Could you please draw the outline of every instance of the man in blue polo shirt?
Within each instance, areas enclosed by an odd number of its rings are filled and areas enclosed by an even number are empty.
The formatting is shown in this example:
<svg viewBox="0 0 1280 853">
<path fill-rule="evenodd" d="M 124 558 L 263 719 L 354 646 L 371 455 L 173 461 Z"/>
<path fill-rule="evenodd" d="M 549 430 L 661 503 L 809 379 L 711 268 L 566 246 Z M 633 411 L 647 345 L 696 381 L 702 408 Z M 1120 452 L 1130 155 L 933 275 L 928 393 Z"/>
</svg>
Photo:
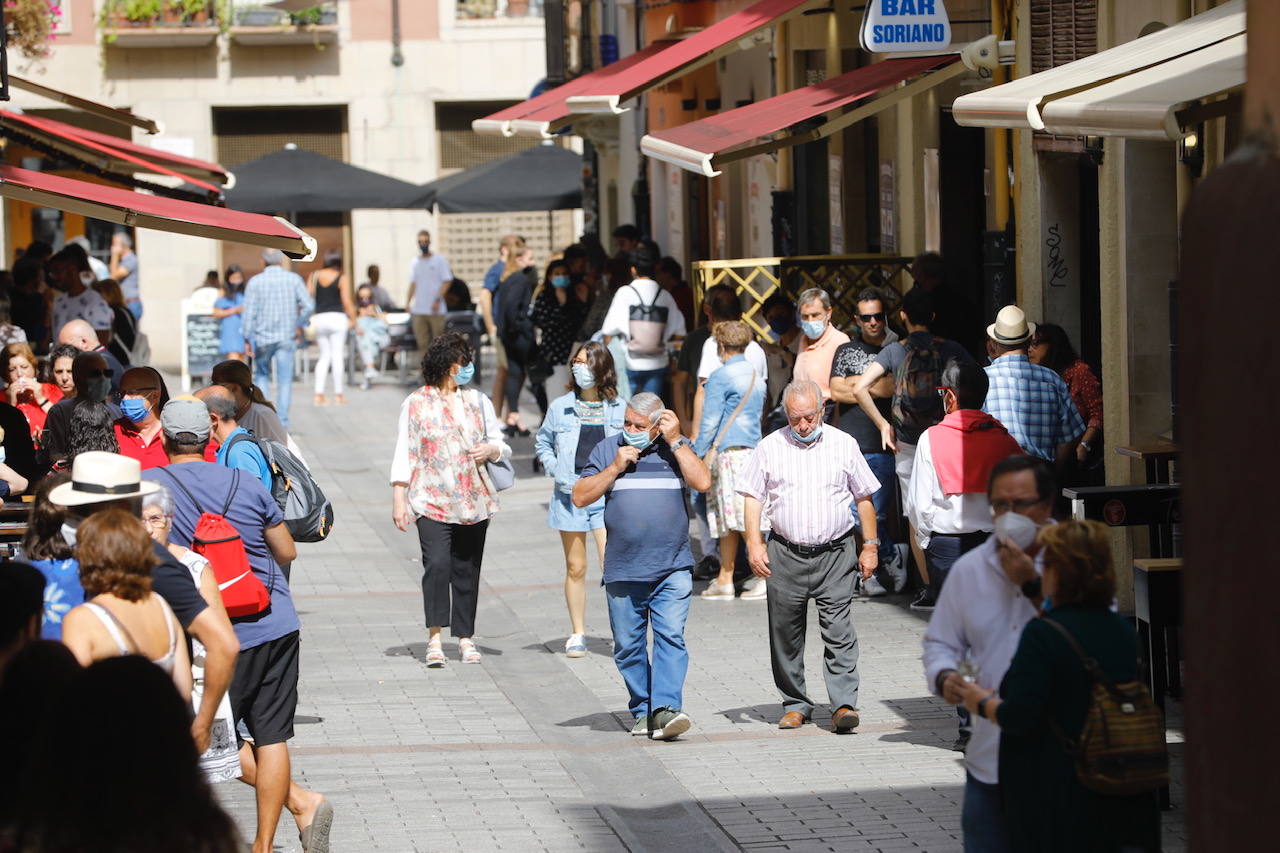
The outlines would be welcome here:
<svg viewBox="0 0 1280 853">
<path fill-rule="evenodd" d="M 270 468 L 262 452 L 253 440 L 232 441 L 239 435 L 250 436 L 250 432 L 239 425 L 236 418 L 237 404 L 230 392 L 220 385 L 211 385 L 197 391 L 194 396 L 204 402 L 209 412 L 213 438 L 217 439 L 219 445 L 215 458 L 216 464 L 230 468 L 242 470 L 254 477 L 270 492 L 272 487 L 272 481 Z"/>
<path fill-rule="evenodd" d="M 614 642 L 614 659 L 630 695 L 629 708 L 636 720 L 630 733 L 667 741 L 690 729 L 691 721 L 682 711 L 682 689 L 689 662 L 683 636 L 692 594 L 692 559 L 688 538 L 688 517 L 683 495 L 685 485 L 701 493 L 710 488 L 711 478 L 706 466 L 694 453 L 688 440 L 680 436 L 678 419 L 652 392 L 634 394 L 625 412 L 623 431 L 596 444 L 573 491 L 573 504 L 582 508 L 605 496 L 604 522 L 608 536 L 604 565 L 604 581 Z M 647 639 L 650 626 L 655 640 L 651 660 Z"/>
</svg>

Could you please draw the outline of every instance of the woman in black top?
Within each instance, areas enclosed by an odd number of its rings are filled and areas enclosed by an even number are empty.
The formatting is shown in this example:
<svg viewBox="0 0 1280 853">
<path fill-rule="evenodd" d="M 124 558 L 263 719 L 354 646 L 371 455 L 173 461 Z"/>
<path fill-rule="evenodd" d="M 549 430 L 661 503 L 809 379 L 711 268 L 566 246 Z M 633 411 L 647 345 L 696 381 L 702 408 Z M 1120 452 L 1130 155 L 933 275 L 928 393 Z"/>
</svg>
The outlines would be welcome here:
<svg viewBox="0 0 1280 853">
<path fill-rule="evenodd" d="M 540 351 L 543 360 L 555 376 L 559 368 L 566 382 L 552 385 L 553 391 L 558 392 L 567 387 L 567 365 L 570 351 L 590 307 L 590 287 L 583 279 L 573 284 L 568 263 L 558 259 L 548 265 L 544 282 L 533 302 L 531 314 L 534 325 L 541 332 Z"/>
<path fill-rule="evenodd" d="M 999 781 L 1012 851 L 1090 853 L 1157 851 L 1161 837 L 1156 791 L 1128 796 L 1108 796 L 1089 791 L 1077 780 L 1073 758 L 1060 738 L 1079 739 L 1091 700 L 1092 681 L 1078 655 L 1047 618 L 1066 628 L 1113 682 L 1135 681 L 1138 671 L 1136 634 L 1129 622 L 1111 609 L 1115 594 L 1115 577 L 1107 528 L 1096 521 L 1069 521 L 1045 527 L 1039 537 L 1043 550 L 1044 617 L 1027 623 L 998 696 L 975 683 L 965 686 L 965 704 L 971 713 L 980 714 L 1000 726 Z"/>
<path fill-rule="evenodd" d="M 332 372 L 335 404 L 345 404 L 344 387 L 346 342 L 348 331 L 355 323 L 355 306 L 348 280 L 342 270 L 342 255 L 334 249 L 324 255 L 324 267 L 309 276 L 308 288 L 315 302 L 314 312 L 311 324 L 319 351 L 314 375 L 314 405 L 323 405 L 327 402 L 324 392 L 327 373 Z"/>
<path fill-rule="evenodd" d="M 530 387 L 543 417 L 547 412 L 546 367 L 541 361 L 534 323 L 530 315 L 530 307 L 537 294 L 535 290 L 537 282 L 532 249 L 525 247 L 512 257 L 504 271 L 498 297 L 499 315 L 496 320 L 499 335 L 508 358 L 508 372 L 505 392 L 509 412 L 505 431 L 509 434 L 528 435 L 528 430 L 521 424 L 519 412 L 519 393 L 527 375 Z"/>
</svg>

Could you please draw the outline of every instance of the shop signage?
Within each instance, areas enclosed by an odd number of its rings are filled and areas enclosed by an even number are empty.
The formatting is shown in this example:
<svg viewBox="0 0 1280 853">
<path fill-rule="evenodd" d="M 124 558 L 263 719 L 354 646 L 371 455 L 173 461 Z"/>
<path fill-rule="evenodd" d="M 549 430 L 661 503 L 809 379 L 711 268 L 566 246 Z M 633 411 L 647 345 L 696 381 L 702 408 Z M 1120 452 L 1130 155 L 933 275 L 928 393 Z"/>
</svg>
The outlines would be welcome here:
<svg viewBox="0 0 1280 853">
<path fill-rule="evenodd" d="M 862 47 L 867 51 L 881 53 L 908 53 L 945 50 L 951 43 L 951 28 L 943 0 L 867 0 L 860 36 Z"/>
</svg>

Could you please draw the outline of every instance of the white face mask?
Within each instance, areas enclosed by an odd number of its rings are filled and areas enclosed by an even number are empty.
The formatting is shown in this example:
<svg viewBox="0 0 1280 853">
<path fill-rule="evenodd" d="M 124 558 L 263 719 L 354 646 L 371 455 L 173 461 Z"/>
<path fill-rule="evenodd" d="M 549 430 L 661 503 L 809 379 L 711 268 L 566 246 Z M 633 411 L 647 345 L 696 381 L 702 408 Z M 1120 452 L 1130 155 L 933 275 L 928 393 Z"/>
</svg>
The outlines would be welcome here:
<svg viewBox="0 0 1280 853">
<path fill-rule="evenodd" d="M 96 279 L 92 272 L 81 272 L 79 275 L 80 281 L 87 287 L 91 287 L 96 281 Z"/>
<path fill-rule="evenodd" d="M 1006 538 L 1012 541 L 1021 549 L 1025 551 L 1034 543 L 1040 526 L 1034 521 L 1026 516 L 1010 510 L 994 519 L 994 533 L 1001 538 Z"/>
<path fill-rule="evenodd" d="M 68 546 L 74 549 L 76 546 L 77 532 L 77 528 L 65 522 L 61 526 L 61 534 Z"/>
<path fill-rule="evenodd" d="M 0 445 L 0 463 L 4 463 L 7 458 L 7 452 L 6 448 L 2 445 Z"/>
</svg>

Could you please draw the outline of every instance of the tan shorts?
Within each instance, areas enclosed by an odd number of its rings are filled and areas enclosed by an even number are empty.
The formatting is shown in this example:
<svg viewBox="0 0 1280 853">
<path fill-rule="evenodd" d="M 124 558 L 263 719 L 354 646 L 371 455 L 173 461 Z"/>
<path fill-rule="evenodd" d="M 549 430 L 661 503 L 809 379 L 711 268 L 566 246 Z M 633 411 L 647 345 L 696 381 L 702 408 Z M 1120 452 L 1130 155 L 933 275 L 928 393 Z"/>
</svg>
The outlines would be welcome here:
<svg viewBox="0 0 1280 853">
<path fill-rule="evenodd" d="M 495 353 L 496 370 L 507 370 L 508 366 L 507 354 L 503 345 L 499 337 L 496 334 L 491 336 L 491 340 Z"/>
<path fill-rule="evenodd" d="M 416 341 L 418 354 L 424 352 L 431 342 L 443 333 L 446 319 L 444 315 L 411 314 L 412 330 Z"/>
</svg>

